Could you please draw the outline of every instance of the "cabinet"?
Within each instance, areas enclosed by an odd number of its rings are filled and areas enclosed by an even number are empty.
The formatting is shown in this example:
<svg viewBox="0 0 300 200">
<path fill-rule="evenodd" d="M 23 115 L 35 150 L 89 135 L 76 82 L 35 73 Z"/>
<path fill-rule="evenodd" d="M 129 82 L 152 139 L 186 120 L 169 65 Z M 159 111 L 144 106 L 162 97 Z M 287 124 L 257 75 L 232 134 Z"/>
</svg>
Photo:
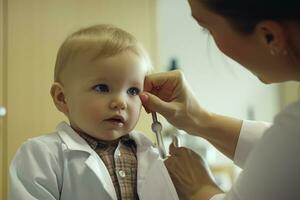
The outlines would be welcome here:
<svg viewBox="0 0 300 200">
<path fill-rule="evenodd" d="M 130 32 L 136 36 L 144 45 L 149 52 L 154 64 L 157 62 L 156 11 L 156 0 L 150 0 L 32 0 L 1 0 L 1 34 L 0 105 L 4 104 L 7 108 L 7 116 L 0 120 L 1 158 L 0 169 L 1 182 L 0 189 L 1 195 L 0 199 L 7 199 L 8 181 L 7 171 L 10 162 L 20 144 L 28 138 L 53 131 L 57 123 L 65 117 L 55 109 L 49 92 L 51 84 L 53 80 L 53 72 L 56 53 L 60 45 L 66 36 L 80 28 L 100 23 L 106 23 L 113 24 Z M 143 114 L 137 129 L 147 133 L 151 136 L 150 129 L 151 122 L 149 117 Z"/>
</svg>

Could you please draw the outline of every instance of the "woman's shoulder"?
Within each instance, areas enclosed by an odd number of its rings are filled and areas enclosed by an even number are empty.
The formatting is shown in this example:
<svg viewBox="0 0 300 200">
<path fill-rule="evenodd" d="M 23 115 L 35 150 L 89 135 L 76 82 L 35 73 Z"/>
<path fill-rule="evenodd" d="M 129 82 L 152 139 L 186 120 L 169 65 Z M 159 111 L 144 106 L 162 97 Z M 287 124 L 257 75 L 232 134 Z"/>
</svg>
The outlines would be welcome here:
<svg viewBox="0 0 300 200">
<path fill-rule="evenodd" d="M 299 173 L 300 165 L 300 106 L 300 102 L 296 102 L 284 108 L 275 118 L 273 125 L 268 129 L 266 131 L 260 140 L 255 145 L 246 162 L 242 173 L 239 177 L 234 186 L 235 189 L 231 190 L 230 194 L 238 195 L 242 199 L 269 199 L 299 199 L 299 193 L 297 189 L 300 175 Z"/>
<path fill-rule="evenodd" d="M 262 140 L 266 146 L 269 146 L 280 147 L 280 152 L 287 151 L 291 150 L 292 149 L 296 151 L 300 151 L 300 101 L 296 102 L 289 105 L 280 112 L 274 119 L 273 125 L 267 130 L 263 136 Z"/>
</svg>

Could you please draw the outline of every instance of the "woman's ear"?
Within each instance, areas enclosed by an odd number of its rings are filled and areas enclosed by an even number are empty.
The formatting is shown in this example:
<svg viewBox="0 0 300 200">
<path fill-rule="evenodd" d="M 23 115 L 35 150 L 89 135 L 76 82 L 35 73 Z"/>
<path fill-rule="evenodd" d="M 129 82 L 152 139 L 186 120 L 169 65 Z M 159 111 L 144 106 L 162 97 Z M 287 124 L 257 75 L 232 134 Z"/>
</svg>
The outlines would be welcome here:
<svg viewBox="0 0 300 200">
<path fill-rule="evenodd" d="M 256 26 L 256 31 L 264 44 L 271 55 L 286 55 L 287 53 L 287 40 L 283 25 L 278 22 L 270 20 L 260 21 Z"/>
<path fill-rule="evenodd" d="M 68 113 L 68 109 L 67 104 L 65 100 L 65 96 L 64 89 L 62 85 L 63 84 L 57 83 L 59 82 L 54 82 L 52 85 L 50 92 L 54 103 L 58 110 L 62 112 L 67 115 Z"/>
</svg>

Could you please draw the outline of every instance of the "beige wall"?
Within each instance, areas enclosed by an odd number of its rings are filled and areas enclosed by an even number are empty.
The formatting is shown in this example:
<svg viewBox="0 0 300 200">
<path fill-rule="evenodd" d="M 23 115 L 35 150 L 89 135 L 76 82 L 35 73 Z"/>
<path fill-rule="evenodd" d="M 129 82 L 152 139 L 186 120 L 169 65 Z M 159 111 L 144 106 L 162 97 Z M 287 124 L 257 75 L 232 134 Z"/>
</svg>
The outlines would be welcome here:
<svg viewBox="0 0 300 200">
<path fill-rule="evenodd" d="M 156 12 L 156 0 L 88 0 L 84 1 L 80 0 L 53 0 L 49 1 L 31 0 L 0 0 L 7 1 L 7 27 L 4 31 L 9 36 L 7 39 L 8 46 L 5 53 L 7 61 L 7 66 L 2 65 L 7 69 L 5 82 L 1 87 L 0 91 L 8 91 L 4 98 L 7 100 L 8 115 L 5 120 L 6 132 L 1 134 L 1 139 L 8 138 L 3 147 L 3 156 L 1 162 L 3 177 L 2 193 L 3 199 L 7 199 L 7 168 L 12 158 L 20 144 L 28 138 L 53 131 L 57 123 L 64 118 L 62 114 L 56 111 L 49 94 L 49 89 L 52 82 L 53 67 L 57 50 L 59 46 L 66 36 L 79 28 L 99 23 L 111 23 L 127 30 L 136 36 L 144 45 L 149 52 L 154 64 L 157 63 Z M 149 116 L 143 115 L 137 129 L 144 131 L 150 136 L 154 138 L 150 130 L 151 121 Z"/>
<path fill-rule="evenodd" d="M 5 106 L 4 101 L 4 95 L 5 91 L 4 86 L 4 70 L 5 62 L 3 58 L 4 58 L 4 50 L 3 52 L 4 46 L 4 25 L 5 13 L 3 8 L 4 6 L 4 0 L 0 0 L 0 16 L 1 14 L 0 21 L 0 106 Z M 6 158 L 3 151 L 6 144 L 5 144 L 4 140 L 6 135 L 4 133 L 4 118 L 0 118 L 0 178 L 1 176 L 0 185 L 0 199 L 4 199 L 3 193 L 3 189 L 5 189 L 3 182 L 6 173 L 6 169 L 3 165 L 4 161 L 5 163 Z"/>
</svg>

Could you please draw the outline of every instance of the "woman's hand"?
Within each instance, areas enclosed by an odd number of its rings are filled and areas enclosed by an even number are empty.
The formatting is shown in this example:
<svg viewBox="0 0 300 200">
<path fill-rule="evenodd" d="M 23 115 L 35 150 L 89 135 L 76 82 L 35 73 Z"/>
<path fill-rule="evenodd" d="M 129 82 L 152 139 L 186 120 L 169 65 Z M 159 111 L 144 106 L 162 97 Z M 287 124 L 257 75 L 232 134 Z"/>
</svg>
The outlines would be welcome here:
<svg viewBox="0 0 300 200">
<path fill-rule="evenodd" d="M 158 112 L 164 116 L 169 122 L 178 128 L 186 131 L 192 134 L 194 134 L 199 131 L 199 127 L 204 127 L 208 126 L 211 118 L 211 114 L 200 107 L 200 106 L 185 80 L 184 76 L 182 72 L 178 70 L 173 70 L 175 71 L 153 74 L 146 76 L 144 84 L 144 91 L 140 95 L 141 100 L 144 107 L 148 112 Z"/>
<path fill-rule="evenodd" d="M 177 148 L 172 144 L 170 146 L 170 157 L 164 162 L 167 168 L 174 184 L 180 199 L 188 200 L 197 199 L 209 199 L 216 194 L 222 193 L 221 189 L 215 184 L 213 177 L 206 162 L 197 154 L 191 150 L 183 147 Z"/>
<path fill-rule="evenodd" d="M 199 104 L 187 83 L 182 72 L 178 70 L 173 71 L 148 75 L 145 79 L 144 86 L 144 91 L 139 96 L 146 111 L 151 112 L 157 112 L 164 116 L 170 123 L 179 129 L 183 130 L 190 134 L 203 137 L 207 140 L 223 153 L 232 159 L 233 159 L 242 124 L 242 120 L 211 113 L 202 108 Z"/>
</svg>

